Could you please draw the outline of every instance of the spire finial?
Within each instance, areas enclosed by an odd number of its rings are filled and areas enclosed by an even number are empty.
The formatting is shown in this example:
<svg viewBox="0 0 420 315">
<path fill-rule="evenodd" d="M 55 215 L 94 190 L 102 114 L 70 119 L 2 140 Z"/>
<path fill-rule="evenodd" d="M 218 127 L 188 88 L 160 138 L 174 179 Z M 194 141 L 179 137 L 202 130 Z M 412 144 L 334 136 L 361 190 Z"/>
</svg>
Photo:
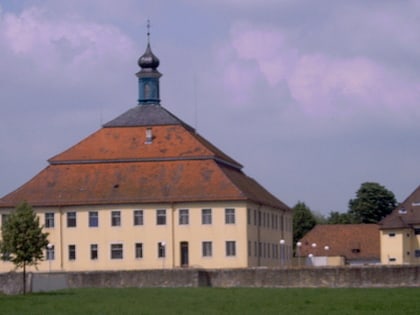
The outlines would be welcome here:
<svg viewBox="0 0 420 315">
<path fill-rule="evenodd" d="M 148 19 L 147 22 L 147 40 L 149 44 L 150 42 L 150 19 Z"/>
</svg>

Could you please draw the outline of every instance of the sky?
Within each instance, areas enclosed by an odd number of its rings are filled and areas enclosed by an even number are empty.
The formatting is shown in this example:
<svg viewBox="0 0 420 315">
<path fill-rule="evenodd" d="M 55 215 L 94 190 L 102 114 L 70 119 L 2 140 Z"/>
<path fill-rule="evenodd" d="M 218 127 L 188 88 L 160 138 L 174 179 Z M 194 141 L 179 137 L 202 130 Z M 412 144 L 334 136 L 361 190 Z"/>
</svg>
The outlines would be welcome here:
<svg viewBox="0 0 420 315">
<path fill-rule="evenodd" d="M 137 61 L 146 49 L 147 19 L 151 20 L 150 39 L 153 52 L 160 60 L 159 70 L 163 75 L 160 82 L 162 105 L 194 128 L 203 136 L 243 165 L 246 173 L 291 207 L 301 200 L 314 211 L 326 215 L 332 211 L 347 212 L 349 201 L 364 182 L 378 182 L 394 193 L 400 203 L 420 185 L 420 0 L 355 0 L 351 1 L 307 0 L 178 0 L 171 1 L 112 0 L 9 0 L 0 3 L 0 196 L 18 188 L 48 165 L 48 159 L 80 141 L 111 120 L 137 104 Z"/>
</svg>

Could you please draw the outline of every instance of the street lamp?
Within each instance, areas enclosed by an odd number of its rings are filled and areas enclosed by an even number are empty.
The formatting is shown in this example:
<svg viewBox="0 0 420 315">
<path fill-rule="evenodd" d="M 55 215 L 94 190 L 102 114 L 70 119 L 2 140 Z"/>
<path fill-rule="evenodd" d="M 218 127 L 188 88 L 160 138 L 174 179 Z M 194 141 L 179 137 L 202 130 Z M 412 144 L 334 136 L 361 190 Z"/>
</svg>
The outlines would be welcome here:
<svg viewBox="0 0 420 315">
<path fill-rule="evenodd" d="M 311 252 L 308 256 L 309 263 L 312 267 L 313 265 L 313 260 L 312 262 L 313 255 Z"/>
<path fill-rule="evenodd" d="M 52 250 L 54 246 L 53 244 L 49 243 L 47 245 L 47 256 L 49 263 L 49 273 L 51 272 L 51 268 L 52 254 Z"/>
<path fill-rule="evenodd" d="M 297 242 L 296 245 L 297 254 L 298 258 L 298 267 L 300 267 L 300 249 L 302 245 L 302 244 L 301 242 Z"/>
<path fill-rule="evenodd" d="M 286 240 L 282 239 L 279 241 L 280 245 L 280 258 L 281 266 L 284 266 L 284 247 L 285 241 Z"/>
<path fill-rule="evenodd" d="M 165 249 L 166 244 L 163 240 L 163 242 L 161 242 L 161 251 L 163 260 L 162 261 L 162 269 L 164 269 L 165 265 L 166 250 Z"/>
</svg>

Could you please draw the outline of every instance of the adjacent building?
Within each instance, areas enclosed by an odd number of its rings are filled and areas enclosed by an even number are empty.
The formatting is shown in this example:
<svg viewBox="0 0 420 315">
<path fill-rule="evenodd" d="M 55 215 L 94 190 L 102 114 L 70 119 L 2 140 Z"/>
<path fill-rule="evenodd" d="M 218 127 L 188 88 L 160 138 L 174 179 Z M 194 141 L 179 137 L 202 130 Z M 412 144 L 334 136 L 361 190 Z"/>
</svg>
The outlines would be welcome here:
<svg viewBox="0 0 420 315">
<path fill-rule="evenodd" d="M 14 191 L 0 199 L 0 225 L 4 222 L 17 204 L 25 200 L 33 206 L 45 230 L 49 235 L 49 245 L 45 253 L 46 260 L 38 266 L 38 271 L 74 271 L 146 269 L 192 267 L 205 268 L 232 268 L 262 266 L 277 266 L 290 260 L 292 255 L 292 210 L 243 171 L 243 166 L 198 134 L 196 130 L 167 110 L 160 104 L 158 58 L 154 55 L 148 42 L 146 50 L 138 62 L 141 70 L 137 73 L 139 92 L 138 105 L 130 109 L 75 145 L 48 160 L 49 165 L 33 178 Z M 13 267 L 12 263 L 0 262 L 0 272 L 10 271 Z"/>
<path fill-rule="evenodd" d="M 335 225 L 317 225 L 300 240 L 297 247 L 297 255 L 300 256 L 301 261 L 308 265 L 319 266 L 361 265 L 376 264 L 380 263 L 380 251 L 379 228 L 377 224 L 337 224 Z"/>
<path fill-rule="evenodd" d="M 404 202 L 403 202 L 380 222 L 381 258 L 381 264 L 420 264 L 420 186 L 418 186 L 415 191 L 408 196 Z"/>
</svg>

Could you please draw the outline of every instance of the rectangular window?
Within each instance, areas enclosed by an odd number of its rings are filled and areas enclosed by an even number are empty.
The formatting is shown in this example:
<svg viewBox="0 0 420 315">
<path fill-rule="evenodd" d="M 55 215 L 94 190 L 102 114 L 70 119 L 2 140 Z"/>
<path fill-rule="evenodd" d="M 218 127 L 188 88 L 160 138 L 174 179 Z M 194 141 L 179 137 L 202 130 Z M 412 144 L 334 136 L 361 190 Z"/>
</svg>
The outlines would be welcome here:
<svg viewBox="0 0 420 315">
<path fill-rule="evenodd" d="M 419 235 L 420 233 L 420 228 L 414 228 L 415 235 Z"/>
<path fill-rule="evenodd" d="M 248 257 L 251 257 L 252 255 L 252 242 L 250 241 L 248 241 Z"/>
<path fill-rule="evenodd" d="M 258 252 L 258 248 L 257 243 L 258 242 L 254 241 L 254 256 L 257 257 Z"/>
<path fill-rule="evenodd" d="M 90 256 L 91 260 L 95 260 L 98 259 L 98 245 L 96 244 L 91 244 L 90 247 Z"/>
<path fill-rule="evenodd" d="M 257 226 L 257 212 L 258 211 L 254 210 L 254 225 Z"/>
<path fill-rule="evenodd" d="M 236 242 L 234 241 L 226 241 L 226 256 L 236 256 Z"/>
<path fill-rule="evenodd" d="M 388 236 L 391 237 L 395 237 L 396 234 L 394 233 L 389 233 Z"/>
<path fill-rule="evenodd" d="M 76 227 L 77 224 L 76 219 L 76 212 L 67 212 L 67 227 Z"/>
<path fill-rule="evenodd" d="M 235 209 L 231 208 L 226 208 L 225 211 L 225 224 L 235 224 Z"/>
<path fill-rule="evenodd" d="M 166 225 L 166 210 L 162 209 L 160 209 L 156 211 L 156 219 L 157 225 Z"/>
<path fill-rule="evenodd" d="M 202 209 L 202 224 L 212 224 L 212 210 L 210 209 Z"/>
<path fill-rule="evenodd" d="M 111 244 L 111 259 L 123 259 L 123 244 Z"/>
<path fill-rule="evenodd" d="M 251 223 L 251 209 L 248 208 L 247 211 L 247 224 L 250 225 Z"/>
<path fill-rule="evenodd" d="M 121 226 L 121 212 L 119 211 L 112 211 L 111 214 L 111 226 Z"/>
<path fill-rule="evenodd" d="M 143 225 L 144 221 L 143 223 L 143 210 L 134 210 L 133 217 L 134 215 L 134 225 L 136 226 Z"/>
<path fill-rule="evenodd" d="M 202 244 L 202 256 L 205 257 L 211 257 L 212 255 L 212 242 L 210 241 L 203 241 Z"/>
<path fill-rule="evenodd" d="M 143 258 L 143 243 L 135 243 L 135 258 Z"/>
<path fill-rule="evenodd" d="M 54 213 L 52 212 L 48 212 L 46 213 L 45 214 L 45 227 L 48 228 L 54 228 Z"/>
<path fill-rule="evenodd" d="M 187 209 L 180 209 L 179 212 L 179 225 L 188 225 L 189 223 L 189 210 Z"/>
<path fill-rule="evenodd" d="M 9 215 L 10 214 L 2 214 L 1 219 L 2 217 L 2 225 L 3 225 L 7 222 Z"/>
<path fill-rule="evenodd" d="M 47 245 L 46 256 L 46 260 L 54 260 L 55 258 L 55 250 L 54 245 L 50 244 Z"/>
<path fill-rule="evenodd" d="M 68 254 L 69 260 L 75 260 L 76 258 L 76 245 L 69 245 L 68 248 Z"/>
<path fill-rule="evenodd" d="M 258 210 L 258 226 L 261 226 L 262 220 L 261 216 L 261 212 L 262 211 Z"/>
<path fill-rule="evenodd" d="M 415 251 L 415 256 L 416 258 L 420 258 L 420 250 L 418 249 L 416 250 Z"/>
<path fill-rule="evenodd" d="M 159 242 L 158 245 L 158 257 L 161 258 L 165 258 L 166 256 L 166 246 L 165 242 Z"/>
<path fill-rule="evenodd" d="M 89 211 L 89 227 L 98 227 L 99 220 L 98 217 L 98 212 L 96 211 Z"/>
</svg>

